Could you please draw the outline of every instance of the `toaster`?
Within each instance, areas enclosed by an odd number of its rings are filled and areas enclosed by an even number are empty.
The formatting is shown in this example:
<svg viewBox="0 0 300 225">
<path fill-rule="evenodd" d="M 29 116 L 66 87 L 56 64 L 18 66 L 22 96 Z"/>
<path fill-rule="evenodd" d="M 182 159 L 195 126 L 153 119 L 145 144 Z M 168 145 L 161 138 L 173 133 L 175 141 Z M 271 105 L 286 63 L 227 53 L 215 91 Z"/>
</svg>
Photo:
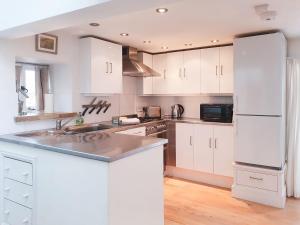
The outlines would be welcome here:
<svg viewBox="0 0 300 225">
<path fill-rule="evenodd" d="M 159 118 L 160 120 L 161 116 L 161 107 L 159 106 L 146 106 L 148 107 L 143 107 L 144 117 L 147 118 Z"/>
</svg>

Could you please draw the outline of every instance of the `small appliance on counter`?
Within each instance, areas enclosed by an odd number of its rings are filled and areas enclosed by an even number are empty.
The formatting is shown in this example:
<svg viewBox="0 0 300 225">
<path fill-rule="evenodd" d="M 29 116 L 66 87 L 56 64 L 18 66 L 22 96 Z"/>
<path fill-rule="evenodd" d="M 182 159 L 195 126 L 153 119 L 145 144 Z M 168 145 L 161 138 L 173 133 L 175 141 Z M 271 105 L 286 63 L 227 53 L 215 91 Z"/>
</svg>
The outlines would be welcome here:
<svg viewBox="0 0 300 225">
<path fill-rule="evenodd" d="M 184 112 L 184 108 L 183 106 L 179 104 L 174 104 L 176 105 L 171 106 L 171 117 L 174 118 L 181 118 Z"/>
<path fill-rule="evenodd" d="M 147 107 L 143 107 L 144 117 L 148 119 L 161 119 L 161 107 L 159 106 L 145 106 Z"/>
<path fill-rule="evenodd" d="M 232 123 L 233 108 L 233 104 L 200 104 L 200 119 L 207 122 L 213 122 L 228 123 Z"/>
</svg>

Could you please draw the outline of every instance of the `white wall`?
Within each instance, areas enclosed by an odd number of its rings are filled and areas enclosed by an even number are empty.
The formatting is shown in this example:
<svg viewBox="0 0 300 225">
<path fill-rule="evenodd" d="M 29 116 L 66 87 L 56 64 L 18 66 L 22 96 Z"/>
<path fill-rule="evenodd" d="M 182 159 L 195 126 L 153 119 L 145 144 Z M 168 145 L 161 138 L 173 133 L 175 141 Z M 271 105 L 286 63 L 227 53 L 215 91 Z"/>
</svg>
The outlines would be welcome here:
<svg viewBox="0 0 300 225">
<path fill-rule="evenodd" d="M 0 74 L 1 78 L 0 87 L 0 102 L 1 106 L 0 115 L 0 134 L 17 132 L 22 131 L 38 129 L 53 128 L 55 125 L 55 121 L 47 121 L 31 122 L 15 123 L 14 118 L 17 114 L 17 95 L 15 91 L 15 60 L 20 61 L 49 64 L 54 80 L 54 99 L 55 111 L 62 112 L 77 112 L 82 111 L 81 105 L 89 103 L 92 97 L 85 97 L 79 94 L 79 88 L 80 85 L 79 80 L 78 58 L 79 51 L 78 38 L 73 36 L 57 32 L 59 39 L 58 44 L 58 55 L 35 52 L 35 42 L 33 36 L 10 41 L 6 40 L 0 40 Z M 98 115 L 94 114 L 86 116 L 86 122 L 96 122 L 106 120 L 110 120 L 113 115 L 135 113 L 135 79 L 129 78 L 124 78 L 124 96 L 117 95 L 105 97 L 99 97 L 99 99 L 107 100 L 113 106 L 108 110 L 106 114 L 102 113 Z"/>
</svg>

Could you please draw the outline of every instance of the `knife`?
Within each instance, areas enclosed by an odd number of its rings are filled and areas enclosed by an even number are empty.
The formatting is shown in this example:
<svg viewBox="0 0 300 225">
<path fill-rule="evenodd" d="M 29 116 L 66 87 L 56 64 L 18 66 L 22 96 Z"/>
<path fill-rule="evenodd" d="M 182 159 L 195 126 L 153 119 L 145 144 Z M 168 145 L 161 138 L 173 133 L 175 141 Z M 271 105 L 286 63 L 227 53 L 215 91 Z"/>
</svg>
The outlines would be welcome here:
<svg viewBox="0 0 300 225">
<path fill-rule="evenodd" d="M 101 99 L 89 112 L 90 115 L 94 110 L 102 105 L 103 101 Z"/>
<path fill-rule="evenodd" d="M 109 108 L 111 106 L 110 102 L 107 106 L 106 104 L 106 107 L 104 111 L 103 112 L 103 113 L 107 113 L 106 112 Z"/>
<path fill-rule="evenodd" d="M 100 106 L 98 112 L 97 110 L 97 114 L 99 114 L 101 110 L 102 110 L 105 105 L 106 107 L 107 101 L 104 101 L 102 105 Z"/>
<path fill-rule="evenodd" d="M 88 107 L 87 105 L 87 108 L 86 106 L 82 114 L 82 116 L 84 116 L 89 108 L 89 107 L 90 106 L 94 104 L 95 100 L 96 102 L 97 97 L 94 97 L 90 103 Z"/>
</svg>

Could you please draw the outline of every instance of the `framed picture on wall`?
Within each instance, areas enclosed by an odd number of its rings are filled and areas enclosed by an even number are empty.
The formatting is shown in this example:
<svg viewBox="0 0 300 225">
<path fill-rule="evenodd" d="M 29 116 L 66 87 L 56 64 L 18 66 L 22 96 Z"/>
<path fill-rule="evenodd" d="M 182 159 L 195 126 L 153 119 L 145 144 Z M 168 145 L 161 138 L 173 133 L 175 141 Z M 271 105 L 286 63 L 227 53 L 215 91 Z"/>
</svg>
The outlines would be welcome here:
<svg viewBox="0 0 300 225">
<path fill-rule="evenodd" d="M 54 35 L 46 34 L 37 34 L 36 37 L 36 51 L 48 53 L 55 54 L 57 54 L 58 41 L 58 37 Z"/>
</svg>

